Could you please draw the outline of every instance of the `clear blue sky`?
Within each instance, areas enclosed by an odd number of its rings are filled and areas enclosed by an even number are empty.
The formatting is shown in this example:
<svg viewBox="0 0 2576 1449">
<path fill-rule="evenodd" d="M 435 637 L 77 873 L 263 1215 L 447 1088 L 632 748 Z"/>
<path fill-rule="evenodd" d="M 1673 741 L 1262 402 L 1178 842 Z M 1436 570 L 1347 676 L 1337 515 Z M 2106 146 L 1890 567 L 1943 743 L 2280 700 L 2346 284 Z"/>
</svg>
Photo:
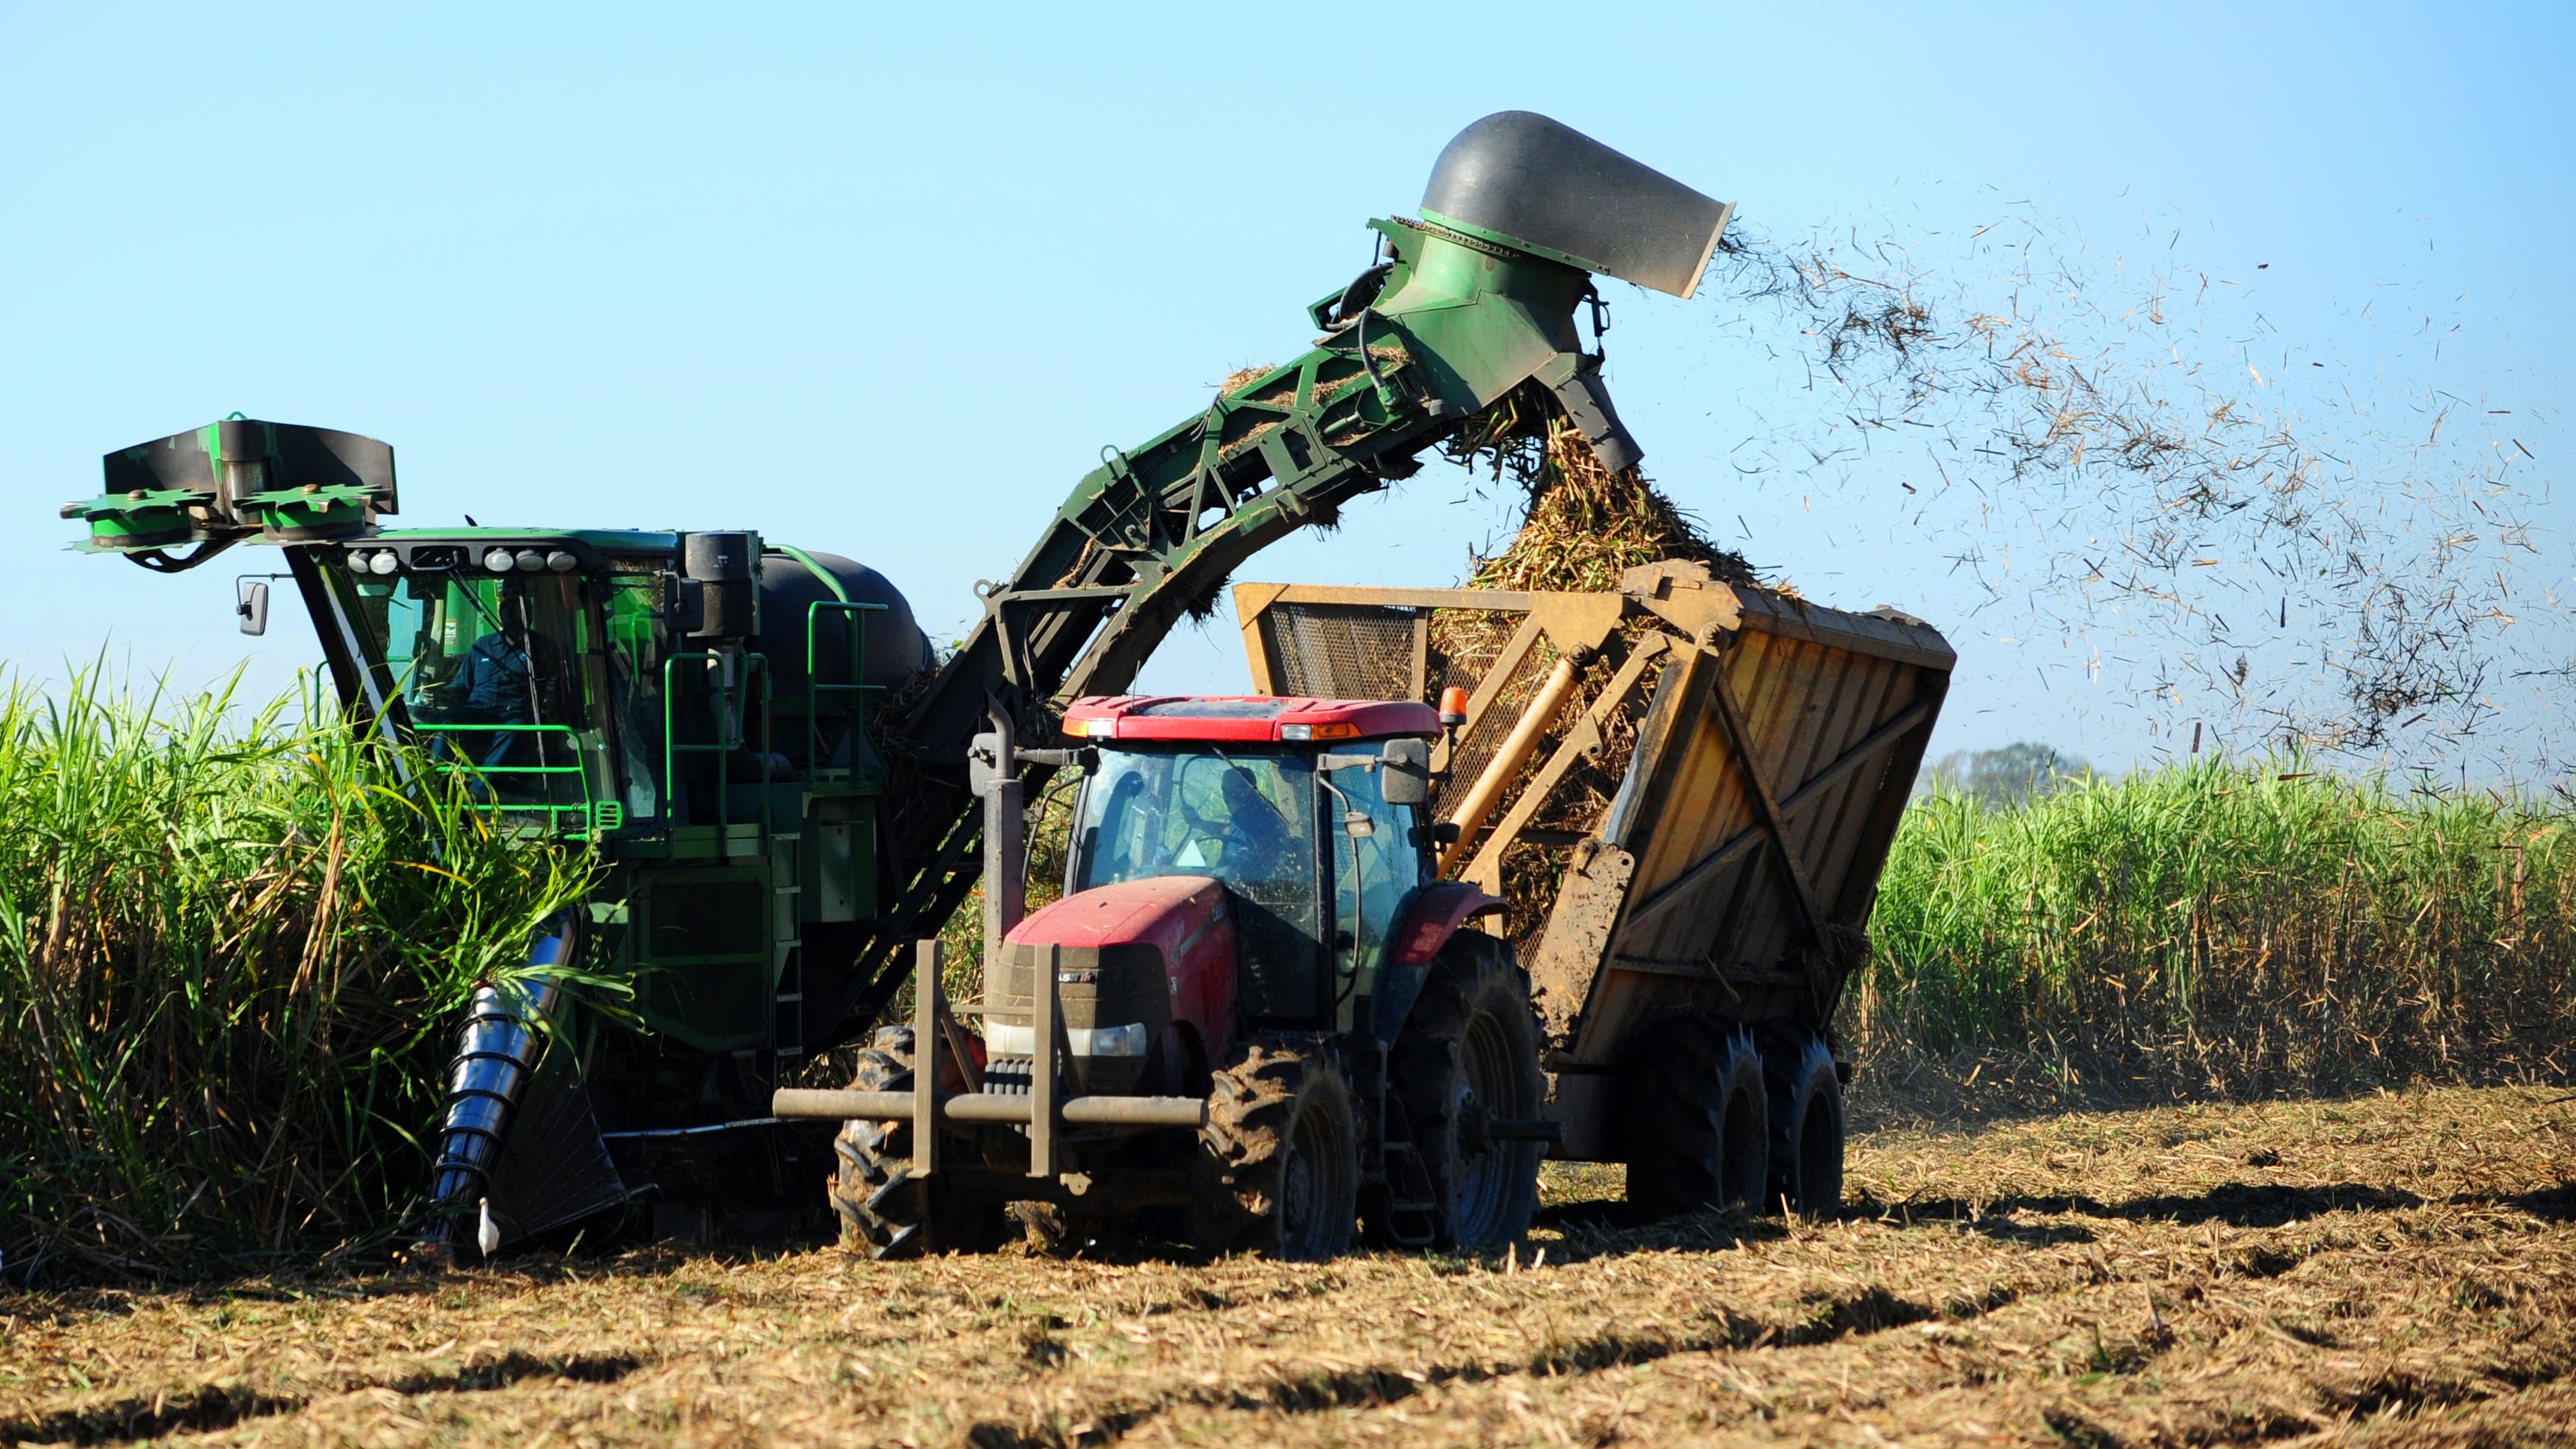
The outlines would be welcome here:
<svg viewBox="0 0 2576 1449">
<path fill-rule="evenodd" d="M 2576 28 L 2566 7 L 2075 7 L 1360 6 L 1254 7 L 209 7 L 19 5 L 0 21 L 0 413 L 9 439 L 0 548 L 16 670 L 46 676 L 98 651 L 197 684 L 250 655 L 254 688 L 278 688 L 314 651 L 299 621 L 250 642 L 232 632 L 228 565 L 173 580 L 69 552 L 56 504 L 94 491 L 100 453 L 239 411 L 378 435 L 399 452 L 406 521 L 746 528 L 873 562 L 951 637 L 973 616 L 972 581 L 1005 571 L 1103 444 L 1137 442 L 1195 410 L 1227 371 L 1292 355 L 1309 336 L 1300 308 L 1366 262 L 1368 217 L 1410 211 L 1445 139 L 1494 109 L 1540 109 L 1726 200 L 1776 233 L 1882 213 L 1953 236 L 2007 200 L 2092 239 L 2178 232 L 2200 267 L 2265 270 L 2267 321 L 2323 348 L 2379 344 L 2338 330 L 2358 290 L 2402 274 L 2473 321 L 2445 363 L 2447 386 L 2520 401 L 2544 463 L 2559 458 L 2574 170 Z M 2153 754 L 2130 712 L 2047 671 L 2062 647 L 1980 619 L 1952 564 L 1852 510 L 1727 465 L 1775 361 L 1727 339 L 1721 304 L 1622 291 L 1610 340 L 1619 406 L 1674 496 L 1826 603 L 1900 603 L 1948 628 L 1966 657 L 1938 749 L 2041 737 L 2118 764 Z M 1254 562 L 1248 578 L 1444 583 L 1507 513 L 1436 472 Z M 1216 630 L 1173 640 L 1146 675 L 1168 689 L 1240 685 L 1238 646 L 1222 612 Z M 2533 496 L 2542 579 L 2567 592 L 2573 499 Z"/>
</svg>

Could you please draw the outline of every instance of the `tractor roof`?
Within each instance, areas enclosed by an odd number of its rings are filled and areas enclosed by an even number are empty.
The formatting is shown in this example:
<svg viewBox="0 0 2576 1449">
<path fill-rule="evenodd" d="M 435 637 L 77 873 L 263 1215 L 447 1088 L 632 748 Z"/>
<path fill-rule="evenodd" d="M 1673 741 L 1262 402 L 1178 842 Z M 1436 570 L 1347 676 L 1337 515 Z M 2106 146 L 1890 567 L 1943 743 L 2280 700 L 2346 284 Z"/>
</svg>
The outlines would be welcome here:
<svg viewBox="0 0 2576 1449">
<path fill-rule="evenodd" d="M 1079 699 L 1066 711 L 1065 734 L 1089 739 L 1131 741 L 1294 742 L 1397 737 L 1435 737 L 1441 729 L 1436 711 L 1422 703 L 1270 696 L 1096 696 Z"/>
</svg>

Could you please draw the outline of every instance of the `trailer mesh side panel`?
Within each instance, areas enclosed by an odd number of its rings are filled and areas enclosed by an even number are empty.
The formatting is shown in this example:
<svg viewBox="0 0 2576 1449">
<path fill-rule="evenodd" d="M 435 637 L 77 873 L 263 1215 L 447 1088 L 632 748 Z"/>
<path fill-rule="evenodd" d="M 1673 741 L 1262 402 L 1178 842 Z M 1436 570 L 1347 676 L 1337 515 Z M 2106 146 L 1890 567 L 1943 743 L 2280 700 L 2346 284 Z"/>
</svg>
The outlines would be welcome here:
<svg viewBox="0 0 2576 1449">
<path fill-rule="evenodd" d="M 1426 611 L 1396 606 L 1285 602 L 1272 604 L 1258 616 L 1264 643 L 1274 664 L 1273 688 L 1276 693 L 1320 697 L 1435 701 L 1443 688 L 1454 685 L 1475 692 L 1523 618 L 1518 611 L 1461 610 Z M 1543 639 L 1519 661 L 1490 708 L 1461 739 L 1433 813 L 1452 814 L 1513 727 L 1557 654 Z M 1432 636 L 1428 665 L 1434 677 L 1425 681 L 1415 675 L 1416 633 L 1429 626 Z"/>
<path fill-rule="evenodd" d="M 1490 706 L 1461 737 L 1449 762 L 1449 778 L 1435 802 L 1435 813 L 1444 819 L 1455 813 L 1518 722 L 1556 658 L 1556 653 L 1543 638 L 1531 647 L 1508 676 Z M 1482 685 L 1494 656 L 1489 652 L 1473 660 L 1452 659 L 1442 686 L 1458 685 L 1473 693 Z M 1570 704 L 1569 714 L 1580 706 Z M 1507 618 L 1505 625 L 1518 622 Z"/>
<path fill-rule="evenodd" d="M 1420 684 L 1414 676 L 1415 636 L 1419 624 L 1416 610 L 1369 605 L 1281 604 L 1264 611 L 1260 623 L 1266 643 L 1279 667 L 1274 689 L 1280 694 L 1331 698 L 1397 700 L 1420 699 Z"/>
</svg>

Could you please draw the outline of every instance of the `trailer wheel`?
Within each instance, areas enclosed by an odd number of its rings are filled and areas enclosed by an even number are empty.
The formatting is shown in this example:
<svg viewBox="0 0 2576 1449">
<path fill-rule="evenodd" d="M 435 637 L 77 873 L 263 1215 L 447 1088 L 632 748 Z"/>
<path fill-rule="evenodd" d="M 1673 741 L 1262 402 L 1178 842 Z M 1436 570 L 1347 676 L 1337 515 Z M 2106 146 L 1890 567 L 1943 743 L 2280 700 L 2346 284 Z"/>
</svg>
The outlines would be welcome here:
<svg viewBox="0 0 2576 1449">
<path fill-rule="evenodd" d="M 910 1122 L 859 1119 L 846 1122 L 835 1142 L 838 1169 L 827 1193 L 840 1222 L 840 1246 L 883 1260 L 944 1251 L 983 1251 L 998 1245 L 1002 1227 L 1001 1205 L 954 1202 L 935 1192 L 930 1182 L 911 1175 L 912 1129 Z M 870 1048 L 860 1053 L 852 1091 L 911 1091 L 915 1082 L 913 1033 L 910 1027 L 880 1028 Z"/>
<path fill-rule="evenodd" d="M 1839 1211 L 1842 1195 L 1845 1128 L 1840 1079 L 1829 1045 L 1820 1032 L 1801 1030 L 1780 1036 L 1768 1074 L 1771 1120 L 1771 1171 L 1765 1210 L 1786 1209 L 1805 1218 L 1827 1216 Z"/>
<path fill-rule="evenodd" d="M 1508 944 L 1479 932 L 1461 931 L 1443 948 L 1394 1045 L 1389 1061 L 1389 1089 L 1400 1101 L 1434 1192 L 1436 1245 L 1444 1248 L 1475 1249 L 1502 1245 L 1524 1237 L 1537 1207 L 1537 1171 L 1543 1146 L 1535 1141 L 1492 1141 L 1482 1130 L 1486 1120 L 1535 1120 L 1544 1107 L 1545 1083 L 1538 1065 L 1538 1038 L 1527 983 Z"/>
<path fill-rule="evenodd" d="M 1242 1046 L 1215 1072 L 1198 1162 L 1203 1188 L 1194 1237 L 1216 1251 L 1247 1250 L 1280 1259 L 1320 1262 L 1348 1251 L 1355 1222 L 1359 1172 L 1357 1122 L 1343 1071 L 1321 1044 L 1310 1038 L 1265 1035 Z"/>
<path fill-rule="evenodd" d="M 1770 1171 L 1773 1130 L 1769 1120 L 1762 1058 L 1743 1027 L 1714 1017 L 1693 1015 L 1674 1019 L 1639 1046 L 1632 1061 L 1628 1095 L 1630 1142 L 1627 1178 L 1627 1200 L 1650 1218 L 1738 1207 L 1759 1209 Z"/>
</svg>

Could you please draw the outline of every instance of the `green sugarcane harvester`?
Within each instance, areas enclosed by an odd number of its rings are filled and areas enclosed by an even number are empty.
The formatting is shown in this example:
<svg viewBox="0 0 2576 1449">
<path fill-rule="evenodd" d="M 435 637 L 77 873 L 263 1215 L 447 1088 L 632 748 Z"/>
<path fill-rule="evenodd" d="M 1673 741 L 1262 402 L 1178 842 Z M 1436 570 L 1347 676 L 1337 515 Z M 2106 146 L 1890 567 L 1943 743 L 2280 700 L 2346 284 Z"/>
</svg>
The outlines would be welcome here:
<svg viewBox="0 0 2576 1449">
<path fill-rule="evenodd" d="M 195 567 L 245 540 L 275 545 L 317 628 L 349 727 L 409 741 L 432 769 L 471 771 L 478 800 L 531 837 L 595 851 L 604 869 L 586 907 L 549 925 L 529 962 L 632 977 L 640 1025 L 584 1009 L 541 969 L 477 991 L 461 1031 L 433 1174 L 430 1241 L 483 1202 L 513 1239 L 649 1200 L 662 1233 L 781 1231 L 794 1223 L 833 1122 L 844 1236 L 884 1253 L 971 1239 L 1000 1202 L 1238 1205 L 1217 1239 L 1329 1252 L 1352 1195 L 1375 1193 L 1395 1240 L 1473 1242 L 1520 1231 L 1539 1147 L 1562 1132 L 1541 1118 L 1526 979 L 1464 920 L 1500 903 L 1437 872 L 1439 831 L 1420 814 L 1435 718 L 1420 704 L 1331 716 L 1317 740 L 1251 701 L 1113 750 L 1096 705 L 1071 747 L 1015 749 L 1016 739 L 1060 737 L 1070 702 L 1121 693 L 1158 642 L 1260 548 L 1418 470 L 1417 457 L 1515 389 L 1543 388 L 1612 468 L 1638 459 L 1576 328 L 1599 273 L 1688 297 L 1732 210 L 1545 117 L 1510 111 L 1471 125 L 1439 157 L 1418 219 L 1375 220 L 1382 259 L 1307 311 L 1322 335 L 1304 356 L 1247 380 L 1141 447 L 1105 450 L 1007 580 L 979 586 L 984 617 L 943 663 L 887 580 L 854 561 L 733 532 L 383 528 L 397 504 L 392 449 L 358 434 L 235 418 L 106 456 L 106 492 L 62 511 L 91 530 L 83 545 L 165 572 Z M 1099 925 L 1023 945 L 1024 801 L 1067 766 L 1130 782 L 1078 808 L 1097 811 L 1169 787 L 1208 810 L 1278 814 L 1312 856 L 1304 903 L 1264 896 L 1210 854 L 1158 867 L 1213 883 L 1134 921 L 1229 920 L 1247 962 L 1190 1003 L 1156 1002 L 1154 1041 L 1096 1017 L 1134 963 L 1196 948 Z M 1520 1105 L 1447 1132 L 1439 1160 L 1483 1152 L 1486 1207 L 1471 1210 L 1383 1100 L 1428 963 L 1463 956 L 1520 1002 L 1477 1082 Z M 869 1034 L 980 878 L 993 957 L 982 1041 L 968 1038 L 924 970 L 915 1028 L 878 1031 L 851 1092 L 797 1090 L 803 1064 Z M 1273 1125 L 1287 1144 L 1266 1167 L 1243 1162 L 1244 1115 L 1324 1095 L 1345 1106 Z M 1355 882 L 1366 812 L 1386 817 L 1389 881 Z M 1335 890 L 1400 903 L 1361 933 L 1336 929 Z M 1292 1156 L 1329 1158 L 1323 1198 L 1280 1190 Z M 267 583 L 243 578 L 244 629 L 265 623 Z M 1144 781 L 1214 758 L 1236 779 Z"/>
</svg>

